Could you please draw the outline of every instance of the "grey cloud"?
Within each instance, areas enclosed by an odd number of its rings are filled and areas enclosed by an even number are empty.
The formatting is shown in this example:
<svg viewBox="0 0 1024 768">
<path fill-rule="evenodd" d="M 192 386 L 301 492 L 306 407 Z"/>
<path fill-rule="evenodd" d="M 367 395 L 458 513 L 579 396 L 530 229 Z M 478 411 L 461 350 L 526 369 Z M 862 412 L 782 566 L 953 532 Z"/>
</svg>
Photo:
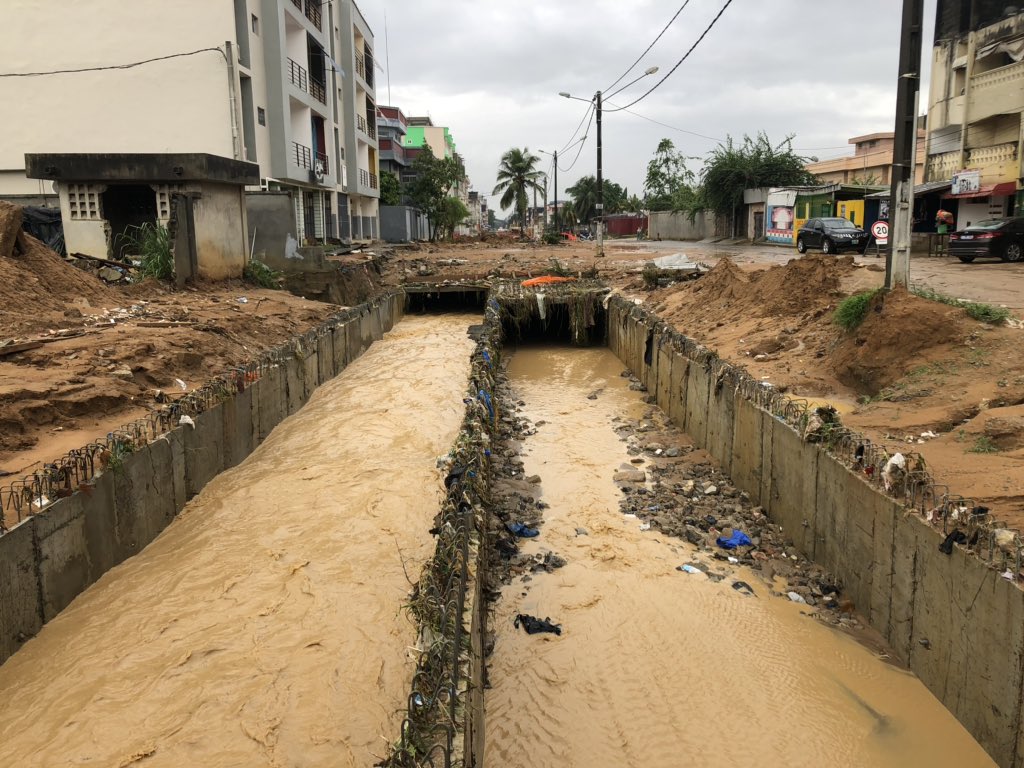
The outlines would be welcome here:
<svg viewBox="0 0 1024 768">
<path fill-rule="evenodd" d="M 520 0 L 514 3 L 449 0 L 362 0 L 360 5 L 375 31 L 378 60 L 390 59 L 391 100 L 410 114 L 429 112 L 437 123 L 450 126 L 475 188 L 489 194 L 500 155 L 512 145 L 555 150 L 567 141 L 586 106 L 557 97 L 562 90 L 589 98 L 597 88 L 606 88 L 643 50 L 680 5 L 682 0 Z M 862 0 L 854 6 L 834 0 L 735 0 L 714 30 L 670 79 L 634 109 L 652 119 L 714 137 L 766 131 L 774 141 L 794 133 L 796 147 L 845 147 L 849 136 L 892 129 L 899 30 L 900 3 L 895 0 Z M 715 143 L 661 127 L 624 112 L 605 115 L 605 175 L 640 195 L 646 164 L 661 137 L 670 137 L 686 154 L 704 156 Z M 688 48 L 718 10 L 724 0 L 693 0 L 642 64 L 658 64 L 662 70 L 612 100 L 623 105 L 661 77 Z M 578 163 L 558 178 L 561 188 L 594 171 L 594 129 Z M 935 0 L 926 0 L 925 61 L 928 65 Z M 387 102 L 387 77 L 379 72 L 377 101 Z M 805 153 L 827 158 L 842 155 L 843 149 L 823 149 Z M 384 15 L 386 11 L 390 51 L 385 50 Z"/>
</svg>

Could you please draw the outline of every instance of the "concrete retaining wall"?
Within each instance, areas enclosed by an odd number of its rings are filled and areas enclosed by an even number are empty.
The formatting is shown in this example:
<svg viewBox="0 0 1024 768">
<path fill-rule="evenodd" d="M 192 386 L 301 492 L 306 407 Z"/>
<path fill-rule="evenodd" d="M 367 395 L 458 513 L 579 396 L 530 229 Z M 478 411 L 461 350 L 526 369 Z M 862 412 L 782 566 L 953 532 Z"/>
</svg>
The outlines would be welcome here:
<svg viewBox="0 0 1024 768">
<path fill-rule="evenodd" d="M 284 418 L 301 408 L 318 386 L 339 373 L 402 318 L 405 294 L 395 293 L 344 312 L 293 342 L 293 354 L 265 371 L 258 380 L 194 417 L 195 427 L 179 427 L 132 452 L 96 478 L 88 494 L 80 492 L 56 502 L 0 537 L 0 664 L 107 570 L 142 550 L 215 475 L 243 461 Z"/>
<path fill-rule="evenodd" d="M 957 547 L 950 557 L 938 551 L 941 535 L 898 501 L 878 491 L 820 445 L 805 442 L 793 428 L 751 402 L 731 378 L 733 370 L 708 351 L 681 336 L 653 316 L 622 299 L 612 299 L 608 317 L 609 346 L 657 398 L 657 404 L 702 447 L 712 454 L 732 477 L 785 531 L 797 548 L 838 577 L 860 613 L 885 637 L 900 661 L 908 665 L 1001 766 L 1024 767 L 1022 704 L 1024 700 L 1024 592 L 985 562 Z"/>
</svg>

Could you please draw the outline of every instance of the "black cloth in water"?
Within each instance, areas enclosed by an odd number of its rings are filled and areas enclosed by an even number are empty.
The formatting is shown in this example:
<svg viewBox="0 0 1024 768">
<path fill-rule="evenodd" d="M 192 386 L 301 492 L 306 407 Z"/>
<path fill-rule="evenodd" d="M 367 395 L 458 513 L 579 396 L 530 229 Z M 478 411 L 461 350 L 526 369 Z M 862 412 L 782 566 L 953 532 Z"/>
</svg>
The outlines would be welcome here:
<svg viewBox="0 0 1024 768">
<path fill-rule="evenodd" d="M 520 623 L 528 634 L 533 634 L 546 632 L 555 634 L 560 636 L 561 632 L 561 625 L 551 623 L 549 616 L 542 620 L 530 615 L 518 614 L 514 621 L 514 626 L 519 629 Z"/>
</svg>

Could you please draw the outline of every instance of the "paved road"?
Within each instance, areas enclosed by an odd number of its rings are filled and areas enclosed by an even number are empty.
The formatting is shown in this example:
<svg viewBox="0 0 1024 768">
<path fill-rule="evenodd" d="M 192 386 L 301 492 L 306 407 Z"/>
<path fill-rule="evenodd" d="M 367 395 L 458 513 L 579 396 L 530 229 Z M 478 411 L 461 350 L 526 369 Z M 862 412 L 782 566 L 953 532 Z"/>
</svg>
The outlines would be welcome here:
<svg viewBox="0 0 1024 768">
<path fill-rule="evenodd" d="M 923 285 L 952 296 L 1002 305 L 1018 310 L 1024 309 L 1024 262 L 1011 264 L 993 260 L 964 264 L 951 257 L 911 257 L 911 279 L 914 284 Z M 728 254 L 738 262 L 774 264 L 782 264 L 799 255 L 794 247 L 758 245 L 724 245 L 677 241 L 650 241 L 640 244 L 660 254 L 682 252 L 695 261 L 713 262 Z M 884 264 L 884 258 L 856 255 L 856 261 L 863 263 Z"/>
</svg>

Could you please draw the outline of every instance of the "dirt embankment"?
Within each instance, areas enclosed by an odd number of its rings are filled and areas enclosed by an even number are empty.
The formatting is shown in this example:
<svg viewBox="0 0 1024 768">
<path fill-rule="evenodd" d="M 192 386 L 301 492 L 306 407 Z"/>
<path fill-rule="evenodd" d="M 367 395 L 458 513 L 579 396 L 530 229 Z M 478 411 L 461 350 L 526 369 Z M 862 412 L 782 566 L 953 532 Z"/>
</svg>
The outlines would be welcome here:
<svg viewBox="0 0 1024 768">
<path fill-rule="evenodd" d="M 871 396 L 898 381 L 908 371 L 908 364 L 925 365 L 956 354 L 968 336 L 968 318 L 963 310 L 924 299 L 900 289 L 889 293 L 879 293 L 872 299 L 864 320 L 854 331 L 841 335 L 830 356 L 831 365 L 839 381 L 857 392 Z"/>
<path fill-rule="evenodd" d="M 194 285 L 180 292 L 153 281 L 122 287 L 110 286 L 70 264 L 29 236 L 20 233 L 20 208 L 0 203 L 0 263 L 0 476 L 23 474 L 145 413 L 148 408 L 200 386 L 210 378 L 310 328 L 339 309 L 335 306 L 239 282 Z"/>
<path fill-rule="evenodd" d="M 1024 530 L 1024 416 L 1024 331 L 1016 327 L 995 327 L 973 320 L 961 309 L 922 298 L 902 290 L 875 296 L 861 325 L 851 333 L 844 332 L 831 320 L 838 303 L 851 293 L 880 286 L 883 277 L 877 268 L 855 266 L 852 259 L 835 259 L 814 255 L 758 271 L 743 270 L 724 258 L 702 279 L 645 294 L 648 305 L 679 329 L 716 350 L 718 354 L 795 397 L 829 401 L 839 408 L 843 422 L 894 449 L 921 452 L 935 478 L 953 490 L 993 509 L 999 519 Z"/>
</svg>

